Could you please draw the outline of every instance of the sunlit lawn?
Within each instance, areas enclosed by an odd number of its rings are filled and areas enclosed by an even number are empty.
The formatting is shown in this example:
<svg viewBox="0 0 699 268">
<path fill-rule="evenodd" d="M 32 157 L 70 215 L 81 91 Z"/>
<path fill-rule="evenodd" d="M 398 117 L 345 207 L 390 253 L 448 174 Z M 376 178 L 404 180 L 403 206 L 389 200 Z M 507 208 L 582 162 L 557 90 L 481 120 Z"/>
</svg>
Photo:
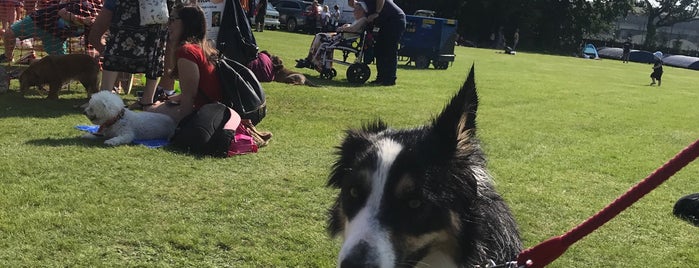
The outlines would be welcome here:
<svg viewBox="0 0 699 268">
<path fill-rule="evenodd" d="M 11 91 L 0 98 L 0 267 L 88 266 L 93 267 L 334 267 L 340 241 L 329 238 L 325 231 L 326 213 L 336 192 L 324 186 L 333 158 L 333 152 L 345 129 L 379 117 L 396 127 L 412 127 L 428 122 L 460 87 L 470 66 L 474 64 L 481 103 L 478 119 L 479 132 L 499 189 L 514 210 L 527 247 L 563 233 L 590 217 L 699 137 L 697 71 L 667 67 L 662 87 L 648 87 L 651 65 L 605 60 L 600 61 L 519 52 L 515 57 L 490 50 L 458 47 L 456 62 L 446 70 L 420 70 L 400 65 L 396 87 L 351 86 L 346 82 L 345 66 L 336 65 L 338 76 L 332 81 L 319 80 L 317 71 L 299 70 L 324 87 L 315 88 L 274 83 L 264 83 L 270 112 L 258 128 L 274 133 L 271 144 L 255 154 L 223 159 L 202 159 L 162 149 L 150 149 L 140 146 L 109 147 L 79 139 L 75 125 L 90 123 L 73 105 L 83 103 L 86 93 L 76 84 L 57 101 L 49 101 L 36 92 L 22 98 L 14 80 Z M 674 218 L 671 213 L 674 202 L 683 195 L 698 192 L 699 165 L 693 163 L 612 221 L 571 247 L 552 267 L 691 267 L 699 263 L 699 238 L 696 228 Z M 275 31 L 255 32 L 260 48 L 282 57 L 292 68 L 295 59 L 304 57 L 313 36 Z"/>
</svg>

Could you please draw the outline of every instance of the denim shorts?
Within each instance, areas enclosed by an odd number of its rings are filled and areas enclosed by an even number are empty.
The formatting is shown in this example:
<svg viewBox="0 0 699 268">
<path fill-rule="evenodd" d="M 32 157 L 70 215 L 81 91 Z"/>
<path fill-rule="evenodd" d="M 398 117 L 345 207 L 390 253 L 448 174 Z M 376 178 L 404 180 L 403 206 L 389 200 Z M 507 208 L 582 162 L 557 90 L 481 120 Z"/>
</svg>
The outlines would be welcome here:
<svg viewBox="0 0 699 268">
<path fill-rule="evenodd" d="M 67 53 L 66 40 L 55 36 L 53 34 L 49 33 L 38 27 L 36 25 L 30 16 L 26 16 L 26 17 L 16 22 L 11 25 L 11 29 L 15 36 L 21 40 L 34 37 L 38 37 L 42 41 L 44 49 L 49 55 L 63 55 Z"/>
</svg>

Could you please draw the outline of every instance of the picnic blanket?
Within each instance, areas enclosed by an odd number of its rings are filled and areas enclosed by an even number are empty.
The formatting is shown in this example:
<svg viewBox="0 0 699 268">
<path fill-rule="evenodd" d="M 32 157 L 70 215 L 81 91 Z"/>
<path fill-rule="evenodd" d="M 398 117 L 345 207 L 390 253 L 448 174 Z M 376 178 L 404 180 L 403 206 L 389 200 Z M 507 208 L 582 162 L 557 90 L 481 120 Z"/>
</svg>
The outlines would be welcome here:
<svg viewBox="0 0 699 268">
<path fill-rule="evenodd" d="M 138 139 L 133 141 L 134 144 L 143 145 L 149 148 L 159 148 L 165 146 L 169 143 L 167 139 L 158 139 L 142 140 L 138 140 Z M 99 130 L 99 125 L 79 125 L 74 127 L 76 128 L 76 129 L 87 132 L 91 133 L 95 133 Z"/>
</svg>

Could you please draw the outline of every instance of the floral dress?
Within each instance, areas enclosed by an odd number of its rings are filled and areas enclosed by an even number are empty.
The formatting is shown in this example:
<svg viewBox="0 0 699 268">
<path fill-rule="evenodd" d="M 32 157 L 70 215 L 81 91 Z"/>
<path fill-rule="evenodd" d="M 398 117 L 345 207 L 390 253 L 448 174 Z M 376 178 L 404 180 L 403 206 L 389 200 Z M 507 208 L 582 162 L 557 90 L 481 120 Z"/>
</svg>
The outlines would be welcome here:
<svg viewBox="0 0 699 268">
<path fill-rule="evenodd" d="M 162 76 L 164 72 L 164 67 L 165 51 L 167 36 L 167 24 L 140 25 L 139 1 L 129 0 L 114 0 L 115 4 L 113 15 L 109 30 L 109 35 L 105 49 L 103 68 L 109 71 L 132 73 L 144 73 L 148 79 L 155 79 Z M 168 9 L 172 8 L 175 2 L 174 0 L 167 0 Z M 105 7 L 109 5 L 105 2 Z"/>
</svg>

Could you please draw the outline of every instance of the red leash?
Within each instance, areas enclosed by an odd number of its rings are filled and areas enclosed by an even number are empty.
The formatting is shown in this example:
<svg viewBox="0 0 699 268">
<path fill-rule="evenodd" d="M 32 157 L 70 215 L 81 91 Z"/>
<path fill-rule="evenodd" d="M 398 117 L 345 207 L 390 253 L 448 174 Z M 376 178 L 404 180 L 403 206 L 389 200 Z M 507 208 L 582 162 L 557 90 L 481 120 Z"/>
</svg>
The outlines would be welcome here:
<svg viewBox="0 0 699 268">
<path fill-rule="evenodd" d="M 606 207 L 584 222 L 568 232 L 560 236 L 551 238 L 535 246 L 525 250 L 520 253 L 517 258 L 517 266 L 531 268 L 545 267 L 560 256 L 573 244 L 598 228 L 610 220 L 668 179 L 670 177 L 694 160 L 699 156 L 699 140 L 698 140 L 684 149 L 673 158 L 661 167 L 656 170 L 642 181 L 633 187 Z"/>
</svg>

